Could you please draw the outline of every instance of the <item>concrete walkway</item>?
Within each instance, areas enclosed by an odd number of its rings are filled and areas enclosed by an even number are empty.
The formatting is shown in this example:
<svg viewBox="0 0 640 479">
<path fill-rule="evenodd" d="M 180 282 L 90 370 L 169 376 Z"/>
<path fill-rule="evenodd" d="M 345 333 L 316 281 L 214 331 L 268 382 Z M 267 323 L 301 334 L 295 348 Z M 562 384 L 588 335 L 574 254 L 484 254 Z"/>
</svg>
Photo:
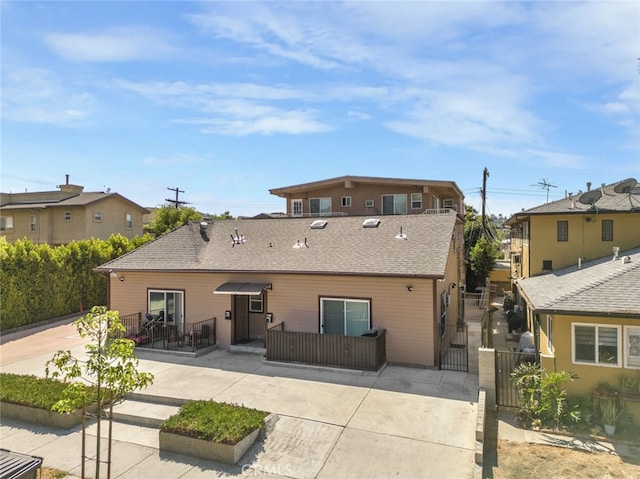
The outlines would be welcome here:
<svg viewBox="0 0 640 479">
<path fill-rule="evenodd" d="M 196 358 L 172 357 L 155 353 L 141 353 L 140 370 L 155 374 L 154 384 L 142 392 L 147 398 L 207 399 L 236 403 L 275 413 L 279 419 L 234 467 L 158 451 L 158 429 L 114 423 L 112 478 L 137 478 L 142 477 L 175 478 L 226 477 L 353 478 L 420 477 L 471 478 L 474 473 L 478 378 L 467 373 L 388 366 L 379 375 L 334 370 L 284 367 L 263 362 L 262 355 L 218 351 Z M 0 420 L 0 447 L 44 458 L 44 465 L 68 471 L 73 478 L 80 475 L 80 429 L 61 431 L 5 420 Z M 84 356 L 84 344 L 69 321 L 37 332 L 3 339 L 0 349 L 0 364 L 3 372 L 44 375 L 45 362 L 59 349 L 70 349 L 76 357 Z M 96 429 L 94 425 L 89 427 L 89 443 L 95 448 Z M 106 444 L 102 442 L 102 459 L 106 458 Z M 90 463 L 87 470 L 92 476 L 94 466 Z"/>
</svg>

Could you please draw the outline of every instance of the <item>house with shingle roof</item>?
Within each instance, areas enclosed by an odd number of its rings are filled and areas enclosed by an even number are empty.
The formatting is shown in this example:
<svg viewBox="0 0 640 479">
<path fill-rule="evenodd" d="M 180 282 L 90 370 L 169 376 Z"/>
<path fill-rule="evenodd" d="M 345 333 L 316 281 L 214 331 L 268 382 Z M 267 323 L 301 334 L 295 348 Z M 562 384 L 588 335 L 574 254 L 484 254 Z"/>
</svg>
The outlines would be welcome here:
<svg viewBox="0 0 640 479">
<path fill-rule="evenodd" d="M 251 342 L 260 344 L 269 359 L 276 345 L 269 339 L 279 331 L 292 334 L 283 349 L 295 352 L 292 361 L 331 365 L 331 360 L 308 355 L 322 340 L 330 339 L 340 355 L 353 355 L 358 346 L 355 340 L 384 336 L 382 357 L 391 362 L 431 367 L 438 366 L 439 350 L 445 325 L 458 323 L 462 316 L 458 285 L 464 284 L 464 243 L 462 219 L 452 210 L 443 209 L 427 214 L 413 215 L 345 216 L 314 218 L 239 219 L 187 224 L 131 252 L 100 266 L 97 270 L 109 276 L 109 308 L 118 311 L 122 317 L 156 315 L 161 309 L 166 322 L 170 317 L 178 342 L 200 322 L 212 320 L 217 347 L 230 348 Z"/>
<path fill-rule="evenodd" d="M 587 184 L 584 192 L 568 193 L 565 198 L 522 211 L 511 216 L 506 223 L 511 232 L 510 239 L 511 276 L 515 278 L 530 277 L 609 255 L 614 247 L 623 250 L 640 246 L 640 188 L 635 179 L 630 178 L 622 181 L 592 189 L 591 182 Z"/>
<path fill-rule="evenodd" d="M 537 348 L 540 352 L 540 363 L 546 371 L 571 371 L 579 375 L 579 380 L 565 385 L 569 393 L 575 395 L 589 395 L 602 381 L 617 387 L 620 375 L 640 379 L 640 247 L 638 247 L 534 277 L 519 279 L 516 283 L 520 295 L 526 306 L 527 314 L 535 324 Z M 640 418 L 640 408 L 636 417 Z M 630 408 L 638 407 L 631 404 Z"/>
<path fill-rule="evenodd" d="M 5 236 L 8 242 L 26 238 L 37 244 L 61 245 L 77 240 L 94 238 L 99 239 L 107 239 L 113 234 L 120 234 L 128 238 L 143 235 L 143 215 L 149 213 L 147 209 L 115 192 L 84 192 L 84 186 L 69 184 L 69 175 L 66 175 L 66 183 L 58 187 L 57 191 L 50 191 L 15 193 L 0 193 L 0 235 Z"/>
</svg>

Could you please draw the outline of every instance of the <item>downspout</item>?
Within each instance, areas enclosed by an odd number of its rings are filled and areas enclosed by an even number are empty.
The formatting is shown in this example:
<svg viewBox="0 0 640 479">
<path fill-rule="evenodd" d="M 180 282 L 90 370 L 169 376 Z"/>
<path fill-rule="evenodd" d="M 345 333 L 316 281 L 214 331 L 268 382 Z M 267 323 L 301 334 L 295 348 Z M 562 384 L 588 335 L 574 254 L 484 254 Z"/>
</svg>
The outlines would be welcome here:
<svg viewBox="0 0 640 479">
<path fill-rule="evenodd" d="M 440 356 L 441 338 L 438 332 L 439 316 L 438 312 L 438 308 L 437 279 L 432 279 L 432 303 L 433 319 L 432 323 L 433 327 L 434 347 L 434 363 L 440 370 Z"/>
</svg>

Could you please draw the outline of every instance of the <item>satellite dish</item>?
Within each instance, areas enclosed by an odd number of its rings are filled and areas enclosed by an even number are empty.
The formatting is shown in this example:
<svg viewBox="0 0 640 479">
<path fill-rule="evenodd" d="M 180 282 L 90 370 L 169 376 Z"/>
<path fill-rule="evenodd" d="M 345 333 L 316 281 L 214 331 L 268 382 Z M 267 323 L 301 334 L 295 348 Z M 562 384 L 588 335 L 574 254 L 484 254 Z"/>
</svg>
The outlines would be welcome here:
<svg viewBox="0 0 640 479">
<path fill-rule="evenodd" d="M 636 179 L 632 178 L 629 178 L 617 184 L 614 188 L 614 192 L 621 194 L 627 194 L 631 192 L 633 190 L 637 183 Z"/>
<path fill-rule="evenodd" d="M 578 199 L 579 202 L 586 205 L 592 205 L 600 199 L 603 193 L 598 189 L 597 190 L 593 190 L 583 193 Z"/>
</svg>

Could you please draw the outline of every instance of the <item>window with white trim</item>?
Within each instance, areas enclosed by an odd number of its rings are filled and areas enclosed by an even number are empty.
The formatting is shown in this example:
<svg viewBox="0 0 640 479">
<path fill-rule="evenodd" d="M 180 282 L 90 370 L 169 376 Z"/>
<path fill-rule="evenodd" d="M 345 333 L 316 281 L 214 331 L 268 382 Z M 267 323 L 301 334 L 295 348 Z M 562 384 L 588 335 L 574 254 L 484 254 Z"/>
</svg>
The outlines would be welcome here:
<svg viewBox="0 0 640 479">
<path fill-rule="evenodd" d="M 263 296 L 264 295 L 261 294 L 257 295 L 250 295 L 249 300 L 249 311 L 252 312 L 259 313 L 263 312 Z"/>
<path fill-rule="evenodd" d="M 421 209 L 422 207 L 422 193 L 411 193 L 411 209 Z"/>
<path fill-rule="evenodd" d="M 547 329 L 546 333 L 547 335 L 547 349 L 549 354 L 552 354 L 554 352 L 553 339 L 553 316 L 551 315 L 547 315 L 547 319 L 546 323 Z"/>
<path fill-rule="evenodd" d="M 331 197 L 325 197 L 323 198 L 313 198 L 309 199 L 309 211 L 311 215 L 327 215 L 331 214 Z"/>
<path fill-rule="evenodd" d="M 370 302 L 367 300 L 362 300 L 342 298 L 320 298 L 320 304 L 321 334 L 333 334 L 349 336 L 360 336 L 370 328 Z"/>
<path fill-rule="evenodd" d="M 14 226 L 14 219 L 13 215 L 7 215 L 9 216 L 4 216 L 0 217 L 0 231 L 3 232 L 13 232 Z"/>
<path fill-rule="evenodd" d="M 625 336 L 625 367 L 630 368 L 635 368 L 640 369 L 640 327 L 636 326 L 624 326 Z"/>
<path fill-rule="evenodd" d="M 400 215 L 407 214 L 407 194 L 394 194 L 392 195 L 382 195 L 382 214 L 391 215 Z"/>
<path fill-rule="evenodd" d="M 184 292 L 172 290 L 148 290 L 148 313 L 164 322 L 173 322 L 181 328 L 182 326 L 184 314 Z"/>
<path fill-rule="evenodd" d="M 574 363 L 583 364 L 593 364 L 607 366 L 621 366 L 621 327 L 613 325 L 604 325 L 577 323 L 572 323 L 572 353 Z"/>
<path fill-rule="evenodd" d="M 302 216 L 303 214 L 303 204 L 301 199 L 295 199 L 291 200 L 291 215 L 294 216 Z"/>
<path fill-rule="evenodd" d="M 33 214 L 35 215 L 30 215 L 30 219 L 29 228 L 30 232 L 36 232 L 37 230 L 37 215 Z"/>
<path fill-rule="evenodd" d="M 96 222 L 101 222 L 102 220 L 102 213 L 99 211 L 94 211 L 93 216 L 93 221 Z"/>
<path fill-rule="evenodd" d="M 72 213 L 70 211 L 66 211 L 65 213 L 64 211 L 64 221 L 66 222 L 70 222 L 72 219 Z"/>
<path fill-rule="evenodd" d="M 133 227 L 133 217 L 131 213 L 125 213 L 125 228 L 128 229 L 132 229 Z"/>
<path fill-rule="evenodd" d="M 352 202 L 351 201 L 351 196 L 345 196 L 341 198 L 342 202 L 342 207 L 351 207 Z"/>
</svg>

